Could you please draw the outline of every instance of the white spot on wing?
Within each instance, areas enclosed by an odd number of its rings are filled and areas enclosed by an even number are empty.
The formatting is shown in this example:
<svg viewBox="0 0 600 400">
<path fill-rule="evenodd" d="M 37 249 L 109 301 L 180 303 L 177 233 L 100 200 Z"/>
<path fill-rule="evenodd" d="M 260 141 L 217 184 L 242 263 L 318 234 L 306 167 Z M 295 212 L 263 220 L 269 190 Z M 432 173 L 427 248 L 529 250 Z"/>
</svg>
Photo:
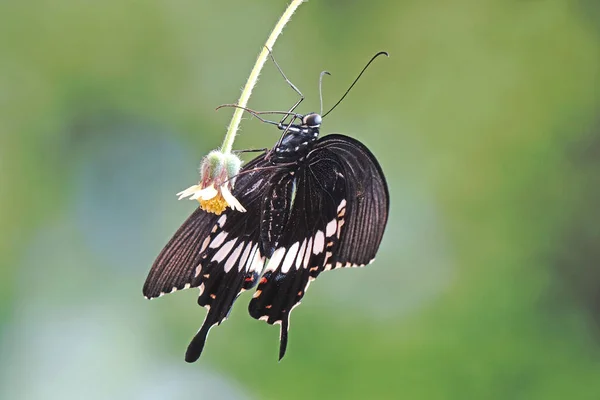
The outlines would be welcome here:
<svg viewBox="0 0 600 400">
<path fill-rule="evenodd" d="M 231 254 L 228 258 L 225 264 L 224 269 L 225 273 L 229 272 L 238 259 L 238 258 L 244 247 L 245 243 L 241 242 Z"/>
<path fill-rule="evenodd" d="M 303 259 L 305 256 L 305 250 L 307 242 L 307 239 L 305 239 L 302 243 L 298 252 L 298 254 L 296 258 L 296 269 L 299 269 Z"/>
<path fill-rule="evenodd" d="M 298 252 L 299 244 L 299 242 L 295 242 L 289 249 L 287 253 L 283 263 L 281 266 L 281 273 L 285 273 L 289 272 L 290 269 L 293 264 Z"/>
<path fill-rule="evenodd" d="M 336 231 L 337 225 L 337 221 L 338 220 L 334 219 L 327 224 L 326 229 L 326 236 L 329 237 L 333 236 Z"/>
<path fill-rule="evenodd" d="M 322 231 L 318 231 L 315 236 L 314 240 L 314 244 L 313 253 L 316 255 L 320 254 L 323 250 L 324 249 L 325 241 L 324 235 Z"/>
<path fill-rule="evenodd" d="M 340 203 L 337 209 L 338 213 L 339 212 L 346 206 L 346 201 L 344 198 Z"/>
<path fill-rule="evenodd" d="M 213 257 L 211 261 L 221 262 L 230 252 L 232 249 L 237 239 L 234 238 L 223 245 Z"/>
<path fill-rule="evenodd" d="M 228 234 L 226 231 L 221 231 L 212 241 L 210 244 L 210 247 L 213 248 L 217 248 L 221 246 L 226 238 Z"/>
<path fill-rule="evenodd" d="M 224 227 L 223 226 L 227 218 L 227 216 L 226 215 L 222 215 L 217 222 L 217 223 L 220 227 Z"/>
<path fill-rule="evenodd" d="M 312 252 L 313 244 L 313 238 L 311 237 L 308 242 L 306 249 L 306 252 L 304 256 L 304 260 L 303 264 L 304 268 L 307 268 L 309 263 L 310 257 L 310 253 Z"/>
<path fill-rule="evenodd" d="M 268 263 L 266 271 L 274 271 L 278 266 L 281 262 L 285 253 L 286 249 L 282 247 L 274 251 L 274 252 L 271 258 Z"/>
<path fill-rule="evenodd" d="M 255 271 L 259 273 L 261 272 L 264 265 L 265 259 L 264 257 L 261 257 L 260 253 L 258 250 L 258 245 L 256 245 L 256 251 L 254 252 L 254 256 L 252 262 L 252 263 L 249 267 L 249 271 L 251 272 L 255 272 Z"/>
<path fill-rule="evenodd" d="M 210 242 L 210 236 L 207 236 L 203 242 L 201 249 L 200 248 L 200 253 L 204 252 L 208 246 Z"/>
<path fill-rule="evenodd" d="M 258 250 L 258 244 L 251 249 L 246 265 L 244 266 L 244 270 L 247 271 L 250 269 L 253 263 L 256 256 L 256 254 Z"/>
<path fill-rule="evenodd" d="M 249 256 L 252 249 L 252 242 L 249 242 L 247 246 L 245 248 L 238 264 L 238 271 L 241 271 L 245 266 L 247 262 Z"/>
</svg>

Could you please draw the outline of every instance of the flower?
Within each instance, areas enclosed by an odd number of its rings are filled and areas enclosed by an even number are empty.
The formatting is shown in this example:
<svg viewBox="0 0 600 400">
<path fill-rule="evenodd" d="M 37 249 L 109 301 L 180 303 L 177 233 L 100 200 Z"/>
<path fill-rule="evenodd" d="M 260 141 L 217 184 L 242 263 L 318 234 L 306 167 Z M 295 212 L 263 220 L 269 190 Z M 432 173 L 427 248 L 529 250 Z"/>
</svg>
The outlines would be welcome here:
<svg viewBox="0 0 600 400">
<path fill-rule="evenodd" d="M 242 212 L 246 212 L 246 210 L 231 192 L 235 181 L 235 177 L 240 170 L 241 160 L 236 156 L 230 153 L 223 153 L 219 151 L 214 151 L 205 157 L 200 168 L 201 172 L 201 179 L 199 183 L 188 188 L 178 193 L 179 200 L 188 197 L 192 200 L 198 200 L 202 209 L 208 212 L 220 215 L 227 207 Z"/>
</svg>

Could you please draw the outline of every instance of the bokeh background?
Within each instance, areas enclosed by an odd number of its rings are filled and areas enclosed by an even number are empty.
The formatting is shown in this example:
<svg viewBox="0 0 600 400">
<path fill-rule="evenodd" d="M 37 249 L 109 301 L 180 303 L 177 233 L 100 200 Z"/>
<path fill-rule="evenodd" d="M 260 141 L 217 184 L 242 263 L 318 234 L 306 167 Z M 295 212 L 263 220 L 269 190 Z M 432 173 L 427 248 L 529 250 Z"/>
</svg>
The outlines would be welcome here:
<svg viewBox="0 0 600 400">
<path fill-rule="evenodd" d="M 322 133 L 343 132 L 364 141 L 377 156 L 390 183 L 391 218 L 376 262 L 370 268 L 323 273 L 294 313 L 287 356 L 278 364 L 278 328 L 249 318 L 246 309 L 251 293 L 242 294 L 228 321 L 213 329 L 200 362 L 188 366 L 182 358 L 206 311 L 196 305 L 196 289 L 148 302 L 140 291 L 154 257 L 195 205 L 176 200 L 175 193 L 196 182 L 201 157 L 220 144 L 233 110 L 213 111 L 221 103 L 235 102 L 266 37 L 287 4 L 286 0 L 183 0 L 119 1 L 0 1 L 0 399 L 302 399 L 307 398 L 450 399 L 600 399 L 600 7 L 595 0 L 322 1 L 314 0 L 302 5 L 273 50 L 281 66 L 307 97 L 299 112 L 318 111 L 318 75 L 323 68 L 333 72 L 324 82 L 325 107 L 334 103 L 374 52 L 387 49 L 392 57 L 378 60 L 338 109 L 325 119 Z M 257 110 L 287 109 L 297 98 L 269 62 L 249 105 Z M 278 137 L 278 130 L 246 117 L 235 148 L 271 147 Z"/>
</svg>

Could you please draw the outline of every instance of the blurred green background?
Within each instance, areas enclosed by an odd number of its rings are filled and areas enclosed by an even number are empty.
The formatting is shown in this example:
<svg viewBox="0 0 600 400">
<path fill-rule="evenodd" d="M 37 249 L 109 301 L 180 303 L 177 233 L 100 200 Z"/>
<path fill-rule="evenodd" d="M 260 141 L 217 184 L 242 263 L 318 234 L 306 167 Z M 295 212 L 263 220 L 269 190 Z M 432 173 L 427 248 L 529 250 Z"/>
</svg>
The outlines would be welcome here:
<svg viewBox="0 0 600 400">
<path fill-rule="evenodd" d="M 278 328 L 251 319 L 246 312 L 251 293 L 242 294 L 228 321 L 213 330 L 200 362 L 188 366 L 182 358 L 206 311 L 196 305 L 196 289 L 147 302 L 140 291 L 153 259 L 195 204 L 176 200 L 175 193 L 196 182 L 201 157 L 220 144 L 233 110 L 213 111 L 221 103 L 235 102 L 266 37 L 288 2 L 279 0 L 231 1 L 172 0 L 118 1 L 0 1 L 0 399 L 280 399 L 284 398 L 473 399 L 600 399 L 600 8 L 596 1 L 558 0 L 518 1 L 486 0 L 428 1 L 311 1 L 302 5 L 273 50 L 281 67 L 307 97 L 299 112 L 318 111 L 318 75 L 323 68 L 333 72 L 324 82 L 325 107 L 332 105 L 375 51 L 388 50 L 391 58 L 377 60 L 350 95 L 323 123 L 322 133 L 342 132 L 362 140 L 378 156 L 392 192 L 390 221 L 376 262 L 368 268 L 323 273 L 293 315 L 287 357 L 277 364 Z M 268 62 L 249 105 L 258 110 L 287 109 L 297 97 Z M 235 148 L 271 147 L 278 137 L 278 130 L 246 117 Z"/>
</svg>

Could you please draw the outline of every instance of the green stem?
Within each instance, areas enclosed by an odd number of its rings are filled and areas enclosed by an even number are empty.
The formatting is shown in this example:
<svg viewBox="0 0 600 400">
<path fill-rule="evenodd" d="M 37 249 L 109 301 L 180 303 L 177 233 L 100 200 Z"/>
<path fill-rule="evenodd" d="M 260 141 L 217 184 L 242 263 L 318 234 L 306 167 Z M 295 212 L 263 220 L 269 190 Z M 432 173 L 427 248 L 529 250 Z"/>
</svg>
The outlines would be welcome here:
<svg viewBox="0 0 600 400">
<path fill-rule="evenodd" d="M 265 63 L 269 54 L 269 49 L 272 49 L 278 37 L 289 20 L 295 11 L 305 0 L 293 0 L 279 20 L 275 27 L 268 38 L 251 72 L 237 104 L 241 107 L 246 107 L 253 89 L 257 82 L 259 74 Z M 239 127 L 244 110 L 240 108 L 236 108 L 229 126 L 222 146 L 221 151 L 226 154 L 231 152 L 234 140 Z"/>
</svg>

